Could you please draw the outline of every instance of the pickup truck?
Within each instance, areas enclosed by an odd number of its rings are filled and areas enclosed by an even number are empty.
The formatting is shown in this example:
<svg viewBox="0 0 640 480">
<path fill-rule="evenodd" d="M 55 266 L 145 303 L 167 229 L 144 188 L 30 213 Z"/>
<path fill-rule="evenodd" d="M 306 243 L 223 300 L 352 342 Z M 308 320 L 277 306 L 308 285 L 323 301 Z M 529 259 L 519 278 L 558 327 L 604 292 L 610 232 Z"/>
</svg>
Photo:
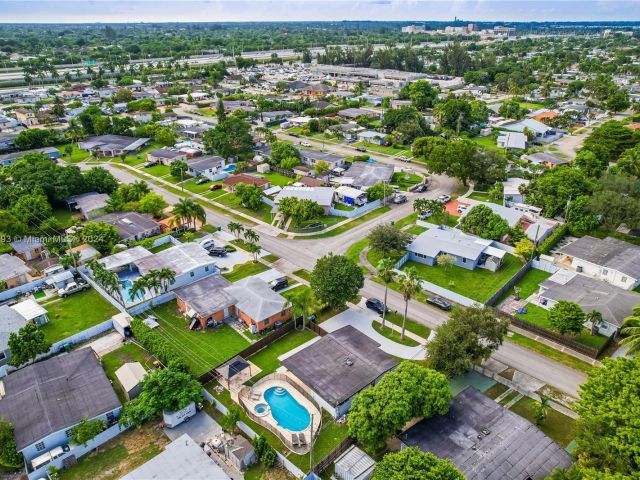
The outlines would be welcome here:
<svg viewBox="0 0 640 480">
<path fill-rule="evenodd" d="M 82 283 L 70 282 L 64 287 L 58 290 L 58 295 L 63 298 L 64 298 L 72 294 L 86 290 L 90 289 L 90 284 L 83 282 Z"/>
</svg>

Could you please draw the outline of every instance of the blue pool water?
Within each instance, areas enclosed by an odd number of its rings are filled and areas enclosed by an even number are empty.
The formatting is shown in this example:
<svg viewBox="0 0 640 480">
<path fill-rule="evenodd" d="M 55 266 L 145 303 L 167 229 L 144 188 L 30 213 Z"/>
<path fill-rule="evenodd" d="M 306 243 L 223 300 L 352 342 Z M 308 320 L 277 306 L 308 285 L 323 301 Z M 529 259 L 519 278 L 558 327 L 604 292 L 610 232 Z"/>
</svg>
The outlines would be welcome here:
<svg viewBox="0 0 640 480">
<path fill-rule="evenodd" d="M 140 276 L 140 274 L 136 268 L 132 270 L 127 270 L 118 272 L 118 276 L 121 281 L 121 287 L 120 289 L 122 297 L 125 303 L 130 303 L 143 298 L 143 292 L 138 292 L 135 297 L 135 298 L 131 296 L 130 291 L 134 280 Z"/>
<path fill-rule="evenodd" d="M 296 401 L 289 391 L 282 387 L 271 387 L 265 391 L 264 396 L 265 400 L 271 408 L 271 414 L 279 426 L 291 431 L 296 432 L 304 430 L 309 426 L 311 417 L 307 409 Z"/>
<path fill-rule="evenodd" d="M 229 164 L 231 165 L 227 165 L 224 169 L 225 172 L 232 172 L 236 170 L 236 165 L 234 164 Z"/>
</svg>

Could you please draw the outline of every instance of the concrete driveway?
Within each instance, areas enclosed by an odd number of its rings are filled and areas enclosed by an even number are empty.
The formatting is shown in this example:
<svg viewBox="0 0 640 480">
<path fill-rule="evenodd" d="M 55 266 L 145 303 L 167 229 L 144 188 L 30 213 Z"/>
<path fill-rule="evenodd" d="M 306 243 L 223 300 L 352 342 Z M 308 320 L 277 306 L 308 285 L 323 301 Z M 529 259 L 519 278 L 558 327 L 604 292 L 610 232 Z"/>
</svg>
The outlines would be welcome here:
<svg viewBox="0 0 640 480">
<path fill-rule="evenodd" d="M 203 411 L 200 411 L 187 422 L 184 422 L 174 428 L 164 428 L 165 434 L 173 441 L 186 433 L 197 443 L 205 442 L 222 433 L 222 428 L 213 418 Z"/>
<path fill-rule="evenodd" d="M 374 330 L 371 322 L 376 318 L 375 313 L 351 308 L 327 320 L 321 324 L 322 328 L 329 332 L 332 332 L 345 326 L 350 325 L 359 330 L 378 343 L 383 351 L 391 355 L 405 359 L 425 359 L 425 348 L 423 345 L 411 347 L 402 345 L 383 336 Z"/>
</svg>

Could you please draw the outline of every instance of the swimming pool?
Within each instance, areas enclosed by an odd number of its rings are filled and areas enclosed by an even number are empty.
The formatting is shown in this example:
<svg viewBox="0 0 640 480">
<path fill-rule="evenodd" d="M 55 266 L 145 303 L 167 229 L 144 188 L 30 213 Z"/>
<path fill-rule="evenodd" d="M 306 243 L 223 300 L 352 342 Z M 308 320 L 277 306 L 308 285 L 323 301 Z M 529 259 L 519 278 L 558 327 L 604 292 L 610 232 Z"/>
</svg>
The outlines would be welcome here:
<svg viewBox="0 0 640 480">
<path fill-rule="evenodd" d="M 131 288 L 134 282 L 140 275 L 139 271 L 135 269 L 118 272 L 118 276 L 121 282 L 120 292 L 125 303 L 129 303 L 133 302 L 137 300 L 141 300 L 144 296 L 144 292 L 140 291 L 133 297 L 130 293 Z"/>
<path fill-rule="evenodd" d="M 231 165 L 227 165 L 224 169 L 225 172 L 232 172 L 236 170 L 236 165 L 234 164 L 229 164 Z"/>
<path fill-rule="evenodd" d="M 297 401 L 288 390 L 282 387 L 271 387 L 264 392 L 264 399 L 270 408 L 272 416 L 280 427 L 295 432 L 303 431 L 309 426 L 311 419 L 310 414 L 306 408 L 299 403 Z"/>
</svg>

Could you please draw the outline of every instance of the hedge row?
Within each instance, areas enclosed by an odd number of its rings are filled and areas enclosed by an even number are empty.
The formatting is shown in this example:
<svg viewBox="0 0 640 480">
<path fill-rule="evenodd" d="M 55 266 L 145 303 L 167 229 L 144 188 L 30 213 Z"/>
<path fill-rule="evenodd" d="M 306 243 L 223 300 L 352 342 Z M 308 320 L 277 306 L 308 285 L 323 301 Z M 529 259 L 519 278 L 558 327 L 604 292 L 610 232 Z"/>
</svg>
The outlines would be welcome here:
<svg viewBox="0 0 640 480">
<path fill-rule="evenodd" d="M 566 234 L 568 228 L 566 224 L 562 224 L 548 237 L 542 242 L 538 248 L 538 252 L 541 254 L 548 254 L 555 246 Z"/>
<path fill-rule="evenodd" d="M 163 364 L 167 366 L 171 364 L 187 372 L 189 369 L 183 357 L 178 350 L 162 337 L 155 333 L 153 330 L 143 323 L 141 319 L 132 319 L 131 326 L 131 330 L 133 335 L 140 344 Z"/>
</svg>

